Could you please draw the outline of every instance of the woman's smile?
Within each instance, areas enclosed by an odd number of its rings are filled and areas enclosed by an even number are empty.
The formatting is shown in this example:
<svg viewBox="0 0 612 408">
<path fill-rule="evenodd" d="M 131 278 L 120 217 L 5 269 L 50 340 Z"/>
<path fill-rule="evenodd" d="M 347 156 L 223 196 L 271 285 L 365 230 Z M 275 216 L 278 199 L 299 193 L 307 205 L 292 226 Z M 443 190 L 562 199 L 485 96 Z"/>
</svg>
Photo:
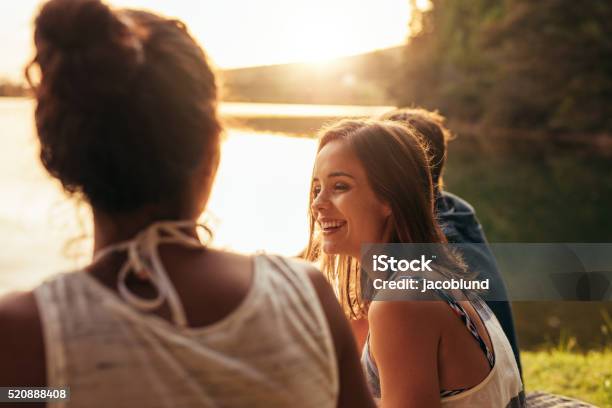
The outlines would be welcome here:
<svg viewBox="0 0 612 408">
<path fill-rule="evenodd" d="M 331 219 L 321 218 L 323 219 L 318 220 L 319 225 L 324 235 L 328 236 L 333 234 L 339 231 L 345 227 L 347 223 L 345 220 Z"/>
<path fill-rule="evenodd" d="M 383 238 L 383 229 L 385 221 L 390 214 L 388 207 L 377 198 L 370 186 L 364 169 L 351 147 L 348 143 L 339 140 L 331 142 L 322 148 L 317 156 L 313 177 L 311 211 L 321 233 L 323 251 L 328 254 L 350 255 L 356 257 L 360 256 L 361 244 L 366 243 L 380 242 Z"/>
</svg>

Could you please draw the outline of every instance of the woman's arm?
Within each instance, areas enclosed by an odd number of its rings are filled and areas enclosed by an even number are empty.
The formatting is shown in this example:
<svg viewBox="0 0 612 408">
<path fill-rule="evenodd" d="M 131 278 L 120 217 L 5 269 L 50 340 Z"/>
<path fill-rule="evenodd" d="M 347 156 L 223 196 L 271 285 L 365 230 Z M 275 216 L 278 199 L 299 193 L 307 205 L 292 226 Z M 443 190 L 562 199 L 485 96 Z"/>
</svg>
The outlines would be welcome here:
<svg viewBox="0 0 612 408">
<path fill-rule="evenodd" d="M 45 356 L 42 329 L 34 296 L 32 292 L 22 292 L 13 294 L 0 298 L 0 387 L 10 386 L 21 387 L 46 387 Z M 9 408 L 15 406 L 20 406 L 24 404 L 0 404 L 3 407 Z M 33 407 L 44 407 L 45 403 L 28 404 Z"/>
<path fill-rule="evenodd" d="M 381 408 L 431 408 L 440 407 L 440 389 L 438 377 L 438 348 L 441 336 L 441 329 L 438 322 L 442 321 L 438 315 L 443 316 L 444 306 L 441 302 L 423 301 L 406 301 L 400 302 L 381 301 L 372 303 L 369 313 L 370 337 L 371 352 L 379 371 L 381 387 Z"/>
<path fill-rule="evenodd" d="M 309 275 L 324 309 L 332 334 L 338 363 L 340 392 L 337 407 L 342 408 L 374 408 L 375 404 L 369 391 L 359 359 L 355 340 L 349 324 L 343 313 L 330 285 L 320 271 L 314 268 L 309 268 Z"/>
<path fill-rule="evenodd" d="M 367 319 L 363 318 L 365 319 L 350 320 L 352 330 L 357 346 L 357 350 L 362 350 L 365 344 L 366 339 L 369 328 Z"/>
</svg>

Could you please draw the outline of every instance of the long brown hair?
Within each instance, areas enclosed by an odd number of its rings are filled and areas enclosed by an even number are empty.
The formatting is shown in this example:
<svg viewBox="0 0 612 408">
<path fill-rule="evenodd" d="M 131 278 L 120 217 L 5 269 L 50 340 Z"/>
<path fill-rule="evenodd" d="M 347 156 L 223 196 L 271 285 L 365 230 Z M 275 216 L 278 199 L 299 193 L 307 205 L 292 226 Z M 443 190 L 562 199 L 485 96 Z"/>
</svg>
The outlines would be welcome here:
<svg viewBox="0 0 612 408">
<path fill-rule="evenodd" d="M 434 216 L 434 193 L 428 158 L 425 147 L 415 131 L 397 122 L 368 120 L 349 120 L 345 119 L 324 128 L 319 133 L 318 152 L 330 142 L 340 140 L 348 144 L 356 154 L 366 171 L 369 184 L 379 199 L 389 205 L 392 211 L 392 226 L 390 242 L 403 243 L 445 243 L 446 239 Z M 308 260 L 321 262 L 321 267 L 330 282 L 336 289 L 339 300 L 347 316 L 353 319 L 365 317 L 367 310 L 367 306 L 361 297 L 359 260 L 347 255 L 328 255 L 321 252 L 318 233 L 314 216 L 310 210 L 309 214 L 310 234 L 308 248 L 306 254 Z M 311 185 L 310 204 L 312 204 L 314 197 Z"/>
</svg>

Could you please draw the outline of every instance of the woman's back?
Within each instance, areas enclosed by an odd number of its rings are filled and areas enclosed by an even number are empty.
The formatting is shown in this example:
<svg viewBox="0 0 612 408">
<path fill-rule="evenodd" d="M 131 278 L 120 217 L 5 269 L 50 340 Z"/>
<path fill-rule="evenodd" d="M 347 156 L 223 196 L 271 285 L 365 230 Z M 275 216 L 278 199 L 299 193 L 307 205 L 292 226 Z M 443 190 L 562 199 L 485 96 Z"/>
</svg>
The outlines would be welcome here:
<svg viewBox="0 0 612 408">
<path fill-rule="evenodd" d="M 77 272 L 62 275 L 43 284 L 35 292 L 44 333 L 47 356 L 48 387 L 71 386 L 70 406 L 135 406 L 164 407 L 221 406 L 225 407 L 294 405 L 306 407 L 335 406 L 339 389 L 336 358 L 333 341 L 320 301 L 303 264 L 281 258 L 259 255 L 254 257 L 251 282 L 246 295 L 234 310 L 213 324 L 197 328 L 188 327 L 178 328 L 160 316 L 140 313 L 88 272 Z M 187 308 L 187 320 L 199 314 Z M 204 274 L 220 271 L 198 271 Z"/>
<path fill-rule="evenodd" d="M 469 296 L 470 301 L 457 301 L 451 296 L 443 291 L 438 291 L 441 301 L 379 302 L 370 311 L 380 319 L 382 305 L 388 313 L 393 307 L 397 324 L 401 323 L 410 328 L 410 336 L 405 337 L 405 349 L 420 353 L 422 346 L 418 346 L 418 337 L 431 336 L 432 332 L 441 334 L 434 346 L 436 384 L 440 386 L 439 395 L 442 407 L 523 407 L 525 395 L 515 359 L 509 343 L 499 323 L 484 301 L 476 296 Z M 362 362 L 370 387 L 375 398 L 384 397 L 379 369 L 371 351 L 377 346 L 371 347 L 369 335 L 362 353 Z M 478 360 L 488 361 L 487 373 L 475 381 L 479 374 Z M 412 361 L 404 364 L 403 371 L 408 373 L 420 370 Z M 463 384 L 471 384 L 447 387 L 449 383 L 458 383 Z M 376 342 L 380 350 L 381 339 Z M 419 379 L 411 378 L 415 383 Z"/>
<path fill-rule="evenodd" d="M 371 407 L 373 403 L 360 368 L 355 345 L 348 325 L 331 289 L 320 272 L 307 263 L 262 254 L 250 257 L 205 248 L 183 230 L 185 222 L 163 222 L 152 225 L 134 239 L 106 247 L 86 270 L 59 275 L 47 281 L 33 291 L 0 299 L 0 327 L 5 335 L 0 338 L 0 357 L 4 369 L 0 371 L 0 385 L 70 387 L 70 400 L 62 406 L 233 407 L 251 406 L 280 407 L 291 405 L 301 407 Z M 166 232 L 157 232 L 161 223 Z"/>
</svg>

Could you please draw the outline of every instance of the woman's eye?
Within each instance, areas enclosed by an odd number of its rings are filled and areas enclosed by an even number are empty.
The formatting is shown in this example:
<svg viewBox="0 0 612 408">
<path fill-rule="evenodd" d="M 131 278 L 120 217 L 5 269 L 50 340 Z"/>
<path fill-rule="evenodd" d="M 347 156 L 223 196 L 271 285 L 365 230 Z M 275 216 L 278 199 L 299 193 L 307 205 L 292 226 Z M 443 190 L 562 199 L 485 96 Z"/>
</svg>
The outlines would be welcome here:
<svg viewBox="0 0 612 408">
<path fill-rule="evenodd" d="M 342 183 L 338 182 L 333 185 L 333 191 L 341 191 L 341 192 L 349 190 L 349 185 Z M 312 189 L 312 193 L 314 198 L 315 198 L 320 194 L 322 189 L 321 186 L 314 186 Z"/>
<path fill-rule="evenodd" d="M 336 183 L 334 186 L 335 189 L 337 190 L 344 191 L 348 190 L 349 186 L 347 184 L 343 183 Z"/>
</svg>

